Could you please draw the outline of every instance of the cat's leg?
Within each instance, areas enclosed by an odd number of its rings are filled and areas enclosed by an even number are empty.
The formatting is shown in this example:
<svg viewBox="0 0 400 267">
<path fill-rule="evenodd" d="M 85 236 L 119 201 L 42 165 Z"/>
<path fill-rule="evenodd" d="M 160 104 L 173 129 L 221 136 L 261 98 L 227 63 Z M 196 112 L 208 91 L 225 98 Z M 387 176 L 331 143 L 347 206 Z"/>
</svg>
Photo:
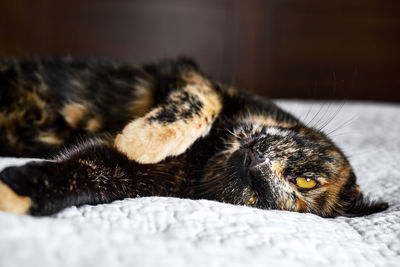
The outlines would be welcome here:
<svg viewBox="0 0 400 267">
<path fill-rule="evenodd" d="M 176 173 L 179 166 L 172 164 L 149 164 L 145 165 L 132 161 L 112 147 L 98 143 L 89 143 L 67 152 L 64 156 L 52 161 L 46 161 L 32 162 L 22 166 L 5 168 L 0 174 L 0 211 L 20 214 L 43 215 L 53 214 L 69 206 L 77 205 L 107 203 L 112 201 L 129 197 L 160 195 L 185 196 L 179 189 L 184 181 L 183 177 L 179 177 Z"/>
<path fill-rule="evenodd" d="M 117 149 L 123 153 L 130 159 L 142 163 L 154 163 L 159 162 L 169 156 L 175 156 L 184 152 L 199 138 L 207 134 L 222 108 L 222 101 L 211 82 L 196 72 L 188 72 L 182 75 L 182 80 L 184 84 L 181 88 L 171 91 L 163 103 L 149 112 L 145 115 L 129 123 L 116 138 L 114 144 Z"/>
</svg>

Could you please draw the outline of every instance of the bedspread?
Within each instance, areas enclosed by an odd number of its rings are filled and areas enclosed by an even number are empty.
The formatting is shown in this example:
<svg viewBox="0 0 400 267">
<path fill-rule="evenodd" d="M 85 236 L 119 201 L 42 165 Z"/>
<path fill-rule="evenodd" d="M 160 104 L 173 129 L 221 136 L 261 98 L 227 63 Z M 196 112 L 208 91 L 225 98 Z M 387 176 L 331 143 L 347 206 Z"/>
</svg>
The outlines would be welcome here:
<svg viewBox="0 0 400 267">
<path fill-rule="evenodd" d="M 121 200 L 110 204 L 69 208 L 54 216 L 39 218 L 13 215 L 0 212 L 0 267 L 30 266 L 209 266 L 400 266 L 400 105 L 377 103 L 355 102 L 344 103 L 332 102 L 327 103 L 300 101 L 278 101 L 279 104 L 311 125 L 324 128 L 349 157 L 362 189 L 373 196 L 389 202 L 389 210 L 365 217 L 325 219 L 312 214 L 305 214 L 283 211 L 270 211 L 203 200 L 151 197 Z M 6 166 L 24 163 L 24 159 L 0 158 L 0 170 Z"/>
</svg>

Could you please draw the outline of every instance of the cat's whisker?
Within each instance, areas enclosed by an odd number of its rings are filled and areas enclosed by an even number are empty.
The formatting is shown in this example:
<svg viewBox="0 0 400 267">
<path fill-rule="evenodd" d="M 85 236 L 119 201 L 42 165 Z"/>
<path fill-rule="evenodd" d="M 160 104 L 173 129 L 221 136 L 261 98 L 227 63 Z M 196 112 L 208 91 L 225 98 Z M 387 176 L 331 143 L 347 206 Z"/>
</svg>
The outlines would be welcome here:
<svg viewBox="0 0 400 267">
<path fill-rule="evenodd" d="M 311 104 L 307 112 L 305 118 L 301 121 L 305 121 L 303 122 L 307 121 L 309 115 L 314 105 L 314 102 L 311 102 Z"/>
<path fill-rule="evenodd" d="M 322 132 L 324 128 L 328 126 L 329 124 L 333 122 L 336 117 L 342 109 L 344 107 L 345 103 L 346 102 L 342 102 L 335 111 L 335 112 L 332 113 L 326 121 L 318 130 Z"/>
<path fill-rule="evenodd" d="M 306 123 L 307 128 L 308 127 L 312 127 L 311 124 L 318 116 L 320 113 L 322 109 L 325 105 L 325 103 L 322 103 L 319 108 L 319 109 L 314 115 L 310 121 Z"/>
<path fill-rule="evenodd" d="M 318 125 L 323 118 L 325 118 L 325 117 L 327 114 L 331 105 L 331 102 L 330 102 L 326 105 L 325 106 L 325 110 L 321 116 L 320 115 L 318 121 L 316 121 L 312 127 L 318 129 L 319 127 Z"/>
<path fill-rule="evenodd" d="M 341 136 L 348 136 L 363 135 L 359 132 L 353 131 L 349 131 L 347 132 L 343 132 L 329 135 L 329 137 L 334 138 Z"/>
<path fill-rule="evenodd" d="M 326 136 L 330 136 L 332 133 L 336 133 L 335 132 L 348 126 L 359 118 L 359 115 L 355 115 L 349 119 L 338 126 L 329 132 L 324 134 L 328 135 Z"/>
</svg>

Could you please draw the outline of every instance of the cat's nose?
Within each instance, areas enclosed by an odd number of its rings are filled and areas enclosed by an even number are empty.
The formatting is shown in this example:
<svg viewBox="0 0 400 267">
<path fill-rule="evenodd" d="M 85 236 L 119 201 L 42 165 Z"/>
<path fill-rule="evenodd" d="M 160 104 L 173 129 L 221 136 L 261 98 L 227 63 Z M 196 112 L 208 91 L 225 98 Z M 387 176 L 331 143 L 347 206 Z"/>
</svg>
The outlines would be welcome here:
<svg viewBox="0 0 400 267">
<path fill-rule="evenodd" d="M 243 152 L 245 156 L 245 165 L 247 168 L 251 168 L 256 166 L 266 161 L 266 158 L 262 155 L 257 153 L 251 149 L 242 149 L 244 150 Z"/>
</svg>

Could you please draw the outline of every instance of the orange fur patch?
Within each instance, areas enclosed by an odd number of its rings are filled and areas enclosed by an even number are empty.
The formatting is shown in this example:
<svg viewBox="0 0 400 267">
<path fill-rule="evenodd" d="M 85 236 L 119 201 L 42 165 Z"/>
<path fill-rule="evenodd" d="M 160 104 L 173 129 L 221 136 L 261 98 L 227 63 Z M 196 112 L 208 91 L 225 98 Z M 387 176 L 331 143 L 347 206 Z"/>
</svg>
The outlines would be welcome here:
<svg viewBox="0 0 400 267">
<path fill-rule="evenodd" d="M 209 80 L 208 80 L 204 77 L 198 73 L 193 71 L 187 71 L 182 74 L 182 78 L 186 83 L 190 84 L 194 84 L 211 88 L 211 84 Z"/>
<path fill-rule="evenodd" d="M 90 132 L 96 132 L 100 130 L 102 126 L 101 122 L 98 120 L 94 118 L 93 118 L 89 120 L 88 119 L 85 129 Z"/>
<path fill-rule="evenodd" d="M 307 206 L 304 200 L 300 198 L 297 199 L 297 204 L 296 211 L 299 212 L 307 212 L 308 210 Z"/>
<path fill-rule="evenodd" d="M 64 106 L 62 113 L 66 121 L 71 127 L 75 128 L 77 127 L 79 123 L 87 113 L 87 109 L 84 105 L 77 103 L 71 103 Z"/>
<path fill-rule="evenodd" d="M 237 88 L 233 87 L 229 87 L 227 91 L 229 96 L 234 97 L 238 96 L 238 92 L 239 93 Z"/>
<path fill-rule="evenodd" d="M 60 138 L 56 136 L 54 132 L 48 131 L 44 132 L 40 132 L 38 136 L 37 135 L 37 140 L 43 143 L 51 145 L 61 145 L 63 142 Z"/>
<path fill-rule="evenodd" d="M 3 211 L 16 214 L 26 214 L 29 210 L 32 204 L 32 200 L 28 197 L 24 196 L 21 196 L 17 194 L 8 186 L 2 182 L 0 180 L 0 211 Z"/>
<path fill-rule="evenodd" d="M 153 90 L 150 83 L 146 81 L 139 81 L 137 85 L 135 85 L 135 99 L 132 103 L 130 110 L 134 117 L 139 117 L 144 115 L 152 109 L 154 105 Z"/>
</svg>

